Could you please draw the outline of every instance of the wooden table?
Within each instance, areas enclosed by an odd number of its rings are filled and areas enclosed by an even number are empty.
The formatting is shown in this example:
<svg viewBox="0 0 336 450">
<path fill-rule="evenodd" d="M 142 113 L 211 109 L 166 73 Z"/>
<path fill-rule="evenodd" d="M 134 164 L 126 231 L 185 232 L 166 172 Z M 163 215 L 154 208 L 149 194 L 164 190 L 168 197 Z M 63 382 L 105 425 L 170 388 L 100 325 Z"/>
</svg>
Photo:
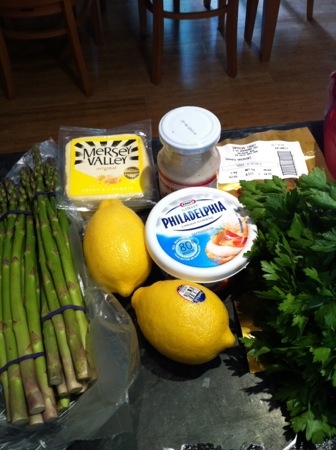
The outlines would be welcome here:
<svg viewBox="0 0 336 450">
<path fill-rule="evenodd" d="M 187 444 L 194 450 L 260 449 L 275 450 L 284 449 L 293 438 L 293 433 L 286 434 L 286 422 L 280 409 L 274 405 L 271 410 L 269 401 L 270 397 L 267 382 L 260 376 L 251 374 L 248 370 L 245 351 L 241 345 L 236 345 L 209 363 L 199 366 L 185 366 L 174 362 L 158 354 L 138 332 L 141 361 L 141 369 L 138 380 L 129 393 L 129 404 L 117 415 L 120 422 L 109 420 L 97 433 L 98 437 L 104 431 L 112 436 L 99 439 L 95 436 L 87 441 L 78 439 L 78 436 L 71 436 L 74 441 L 63 447 L 69 450 L 180 450 Z M 221 139 L 240 139 L 254 133 L 272 130 L 291 130 L 295 128 L 308 127 L 322 151 L 323 149 L 323 121 L 317 121 L 273 126 L 231 130 L 222 130 Z M 230 313 L 230 325 L 235 333 L 239 332 L 232 300 L 232 291 L 220 294 Z M 4 176 L 21 155 L 17 153 L 8 155 L 0 155 L 0 176 Z M 48 427 L 43 435 L 36 433 L 31 439 L 37 448 L 41 438 L 49 445 L 52 440 L 52 427 Z M 161 143 L 157 138 L 151 142 L 155 162 Z M 162 275 L 157 268 L 153 268 L 148 284 L 158 280 Z M 15 428 L 11 433 L 12 444 L 17 448 L 18 433 Z M 0 434 L 0 441 L 8 439 L 4 425 Z M 133 320 L 135 314 L 124 299 L 124 304 Z M 112 389 L 114 388 L 113 373 L 109 377 Z M 238 281 L 235 286 L 244 288 L 244 284 Z M 101 408 L 109 414 L 103 401 Z M 83 426 L 79 423 L 79 431 Z M 130 430 L 122 433 L 122 429 Z M 50 448 L 56 448 L 51 444 Z"/>
</svg>

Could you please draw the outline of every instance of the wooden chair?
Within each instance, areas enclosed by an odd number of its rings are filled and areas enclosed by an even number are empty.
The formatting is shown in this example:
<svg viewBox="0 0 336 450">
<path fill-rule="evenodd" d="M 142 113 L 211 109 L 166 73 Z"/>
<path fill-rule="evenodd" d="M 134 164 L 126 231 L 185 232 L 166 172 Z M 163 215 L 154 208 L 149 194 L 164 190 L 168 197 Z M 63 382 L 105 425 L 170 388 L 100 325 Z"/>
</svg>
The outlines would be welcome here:
<svg viewBox="0 0 336 450">
<path fill-rule="evenodd" d="M 10 60 L 6 44 L 6 39 L 27 40 L 49 39 L 64 35 L 67 35 L 73 52 L 74 60 L 78 70 L 80 80 L 84 93 L 88 96 L 92 94 L 92 87 L 78 33 L 78 27 L 82 25 L 87 18 L 90 11 L 92 12 L 95 32 L 99 35 L 100 31 L 100 20 L 98 0 L 0 0 L 0 65 L 4 81 L 4 88 L 5 94 L 9 99 L 13 99 L 16 94 Z M 50 19 L 47 28 L 37 27 L 38 21 Z M 25 26 L 28 22 L 35 24 L 29 27 Z M 59 16 L 60 21 L 54 21 Z"/>
<path fill-rule="evenodd" d="M 280 5 L 280 0 L 263 0 L 262 23 L 262 31 L 260 45 L 260 57 L 261 61 L 266 62 L 270 60 L 273 43 Z M 245 23 L 244 38 L 246 42 L 251 43 L 254 29 L 255 22 L 259 0 L 247 0 L 246 7 L 246 18 Z M 313 17 L 314 0 L 307 0 L 306 13 L 306 17 L 308 21 L 312 21 Z"/>
<path fill-rule="evenodd" d="M 153 15 L 153 27 L 152 40 L 153 44 L 152 51 L 152 58 L 151 79 L 154 84 L 159 84 L 162 78 L 163 57 L 164 49 L 164 19 L 181 20 L 206 19 L 207 18 L 218 17 L 219 21 L 218 27 L 222 31 L 226 16 L 226 26 L 225 35 L 227 59 L 227 74 L 231 77 L 237 76 L 237 37 L 238 15 L 238 6 L 239 0 L 218 0 L 218 4 L 216 8 L 210 8 L 210 0 L 203 0 L 201 9 L 194 11 L 180 11 L 180 0 L 173 0 L 173 6 L 172 10 L 165 9 L 164 0 L 138 0 L 140 27 L 140 32 L 142 36 L 146 35 L 146 23 L 147 10 Z"/>
</svg>

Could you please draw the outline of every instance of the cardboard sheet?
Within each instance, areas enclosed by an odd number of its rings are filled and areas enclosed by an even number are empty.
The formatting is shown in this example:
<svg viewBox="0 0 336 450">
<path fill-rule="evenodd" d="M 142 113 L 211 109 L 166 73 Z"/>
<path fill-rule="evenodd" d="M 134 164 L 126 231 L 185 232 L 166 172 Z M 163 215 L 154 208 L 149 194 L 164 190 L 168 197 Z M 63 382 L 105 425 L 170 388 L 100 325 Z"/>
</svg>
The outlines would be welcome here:
<svg viewBox="0 0 336 450">
<path fill-rule="evenodd" d="M 265 132 L 254 133 L 244 138 L 235 140 L 229 139 L 223 140 L 217 145 L 220 146 L 230 143 L 241 144 L 246 144 L 260 140 L 264 141 L 279 140 L 291 142 L 299 141 L 305 157 L 308 170 L 310 170 L 315 166 L 323 168 L 327 175 L 327 180 L 332 181 L 333 179 L 326 165 L 323 154 L 309 129 L 306 127 L 287 130 L 269 130 Z M 234 195 L 238 196 L 240 187 L 239 183 L 232 183 L 228 184 L 217 185 L 219 189 L 229 192 Z"/>
</svg>

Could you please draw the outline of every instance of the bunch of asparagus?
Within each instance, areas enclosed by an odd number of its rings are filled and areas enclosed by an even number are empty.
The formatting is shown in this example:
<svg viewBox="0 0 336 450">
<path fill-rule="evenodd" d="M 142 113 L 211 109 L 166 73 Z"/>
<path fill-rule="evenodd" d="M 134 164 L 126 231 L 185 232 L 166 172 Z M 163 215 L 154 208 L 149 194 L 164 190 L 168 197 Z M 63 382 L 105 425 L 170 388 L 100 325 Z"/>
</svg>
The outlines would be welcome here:
<svg viewBox="0 0 336 450">
<path fill-rule="evenodd" d="M 68 407 L 72 396 L 84 392 L 97 376 L 92 354 L 82 292 L 75 269 L 69 241 L 69 221 L 66 211 L 57 208 L 54 194 L 57 183 L 57 162 L 52 158 L 43 161 L 37 146 L 32 149 L 33 169 L 25 165 L 21 170 L 18 184 L 6 177 L 0 184 L 0 259 L 1 263 L 0 278 L 0 380 L 2 384 L 6 408 L 7 421 L 16 425 L 36 425 L 55 420 L 63 409 Z"/>
</svg>

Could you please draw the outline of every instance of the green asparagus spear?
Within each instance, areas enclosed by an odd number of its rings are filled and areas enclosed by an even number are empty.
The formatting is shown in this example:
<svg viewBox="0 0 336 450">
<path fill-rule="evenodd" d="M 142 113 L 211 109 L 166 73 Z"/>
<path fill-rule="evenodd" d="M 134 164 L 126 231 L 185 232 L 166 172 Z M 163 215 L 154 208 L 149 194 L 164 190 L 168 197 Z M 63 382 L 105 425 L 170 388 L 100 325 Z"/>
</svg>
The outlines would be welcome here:
<svg viewBox="0 0 336 450">
<path fill-rule="evenodd" d="M 27 316 L 27 321 L 33 352 L 43 354 L 35 359 L 35 364 L 37 377 L 44 400 L 45 408 L 43 415 L 44 422 L 48 422 L 54 420 L 58 417 L 57 407 L 53 389 L 50 387 L 47 374 L 47 367 L 43 339 L 40 312 L 40 290 L 38 286 L 38 273 L 36 257 L 36 241 L 34 229 L 33 217 L 29 214 L 26 218 L 26 242 L 24 252 L 24 264 L 25 268 L 24 273 L 24 304 Z"/>
<path fill-rule="evenodd" d="M 47 263 L 41 233 L 41 229 L 39 225 L 39 217 L 37 213 L 37 206 L 34 201 L 33 208 L 39 261 L 41 282 L 41 290 L 42 296 L 45 295 L 46 303 L 44 306 L 45 310 L 52 311 L 57 311 L 61 307 Z M 82 386 L 77 380 L 68 343 L 64 319 L 62 314 L 54 314 L 51 319 L 54 329 L 57 341 L 59 353 L 61 360 L 66 381 L 68 388 L 68 392 L 72 393 L 76 393 L 80 391 Z M 26 168 L 22 175 L 22 182 L 29 196 L 32 201 L 37 188 L 34 185 L 34 175 L 30 169 Z"/>
<path fill-rule="evenodd" d="M 47 362 L 48 380 L 51 385 L 57 385 L 61 383 L 63 378 L 62 371 L 62 365 L 59 353 L 57 340 L 55 330 L 51 318 L 50 319 L 43 320 L 42 328 L 43 326 L 43 334 L 46 356 Z M 47 301 L 45 292 L 42 286 L 41 295 L 41 312 L 42 318 L 46 317 L 50 312 Z"/>
<path fill-rule="evenodd" d="M 38 195 L 35 201 L 35 219 L 40 232 L 41 240 L 45 254 L 48 268 L 52 277 L 60 304 L 64 307 L 72 304 L 71 298 L 64 275 L 62 264 L 58 249 L 51 228 L 47 212 L 48 196 L 42 195 Z M 63 313 L 68 342 L 78 380 L 87 380 L 91 378 L 91 372 L 86 355 L 85 349 L 81 339 L 80 330 L 76 319 L 76 315 L 74 309 L 65 309 Z M 45 188 L 43 180 L 41 155 L 35 146 L 32 150 L 34 164 L 34 174 L 38 191 L 43 192 Z"/>
<path fill-rule="evenodd" d="M 77 379 L 70 350 L 68 343 L 64 320 L 62 314 L 54 314 L 51 319 L 52 323 L 53 323 L 58 345 L 59 353 L 61 357 L 63 369 L 69 393 L 76 393 L 80 391 L 82 386 L 77 380 Z M 54 311 L 58 310 L 61 306 L 56 292 L 53 283 L 47 264 L 40 231 L 39 227 L 37 227 L 37 237 L 39 249 L 39 258 L 41 270 L 41 279 L 49 310 Z"/>
<path fill-rule="evenodd" d="M 11 285 L 10 294 L 11 305 L 13 325 L 17 346 L 18 357 L 29 357 L 20 361 L 20 366 L 24 387 L 28 410 L 30 414 L 35 414 L 43 412 L 45 408 L 43 396 L 38 383 L 34 360 L 30 357 L 33 353 L 33 348 L 30 339 L 28 320 L 24 306 L 23 290 L 22 283 L 22 269 L 24 268 L 23 257 L 23 248 L 25 236 L 26 215 L 18 213 L 16 217 L 14 230 L 11 259 L 10 264 L 10 281 Z M 25 206 L 24 192 L 20 192 L 19 210 L 23 211 Z M 34 317 L 30 317 L 32 322 Z"/>
<path fill-rule="evenodd" d="M 3 330 L 4 326 L 3 317 L 2 304 L 3 306 L 2 293 L 2 265 L 0 268 L 0 367 L 4 368 L 8 361 L 7 359 L 5 339 Z M 4 214 L 6 213 L 7 209 L 6 192 L 5 194 L 4 186 L 1 181 L 0 186 L 0 216 L 2 217 L 0 220 L 0 261 L 4 260 L 3 259 L 3 255 L 5 235 Z M 7 420 L 10 421 L 9 394 L 8 373 L 6 369 L 0 374 L 0 379 L 3 389 L 6 408 L 7 414 Z"/>
<path fill-rule="evenodd" d="M 61 413 L 69 408 L 70 404 L 70 398 L 68 395 L 67 397 L 63 397 L 59 399 L 58 404 L 58 409 L 59 413 Z"/>
<path fill-rule="evenodd" d="M 43 418 L 43 414 L 41 413 L 37 414 L 34 414 L 29 416 L 29 425 L 33 427 L 35 427 L 43 425 L 45 422 Z"/>
<path fill-rule="evenodd" d="M 19 364 L 14 362 L 18 359 L 18 354 L 12 319 L 11 301 L 10 263 L 12 252 L 14 227 L 15 227 L 16 214 L 9 213 L 5 221 L 5 234 L 2 263 L 2 296 L 3 318 L 3 332 L 5 340 L 7 359 L 10 364 L 7 371 L 9 383 L 9 416 L 12 423 L 18 425 L 28 423 L 29 419 L 24 392 L 23 383 Z M 17 202 L 13 202 L 14 194 L 7 197 L 7 210 L 14 210 Z M 6 194 L 15 188 L 10 180 L 4 180 Z"/>
<path fill-rule="evenodd" d="M 66 397 L 70 397 L 70 392 L 69 394 L 68 388 L 64 374 L 63 372 L 62 376 L 63 375 L 61 383 L 56 386 L 55 387 L 55 388 L 57 392 L 58 399 L 60 399 Z M 77 390 L 79 391 L 75 392 L 77 394 L 82 390 Z"/>
<path fill-rule="evenodd" d="M 60 257 L 63 269 L 65 279 L 73 304 L 83 309 L 76 310 L 75 314 L 77 319 L 81 335 L 82 342 L 86 352 L 91 374 L 91 382 L 97 379 L 97 373 L 94 361 L 93 353 L 90 336 L 88 331 L 89 327 L 88 320 L 84 310 L 85 304 L 76 271 L 72 255 L 69 237 L 69 220 L 65 211 L 61 208 L 57 209 L 55 200 L 51 197 L 52 201 L 46 202 L 47 213 Z M 48 192 L 55 192 L 57 184 L 57 169 L 55 161 L 49 159 L 43 165 L 44 183 Z"/>
</svg>

